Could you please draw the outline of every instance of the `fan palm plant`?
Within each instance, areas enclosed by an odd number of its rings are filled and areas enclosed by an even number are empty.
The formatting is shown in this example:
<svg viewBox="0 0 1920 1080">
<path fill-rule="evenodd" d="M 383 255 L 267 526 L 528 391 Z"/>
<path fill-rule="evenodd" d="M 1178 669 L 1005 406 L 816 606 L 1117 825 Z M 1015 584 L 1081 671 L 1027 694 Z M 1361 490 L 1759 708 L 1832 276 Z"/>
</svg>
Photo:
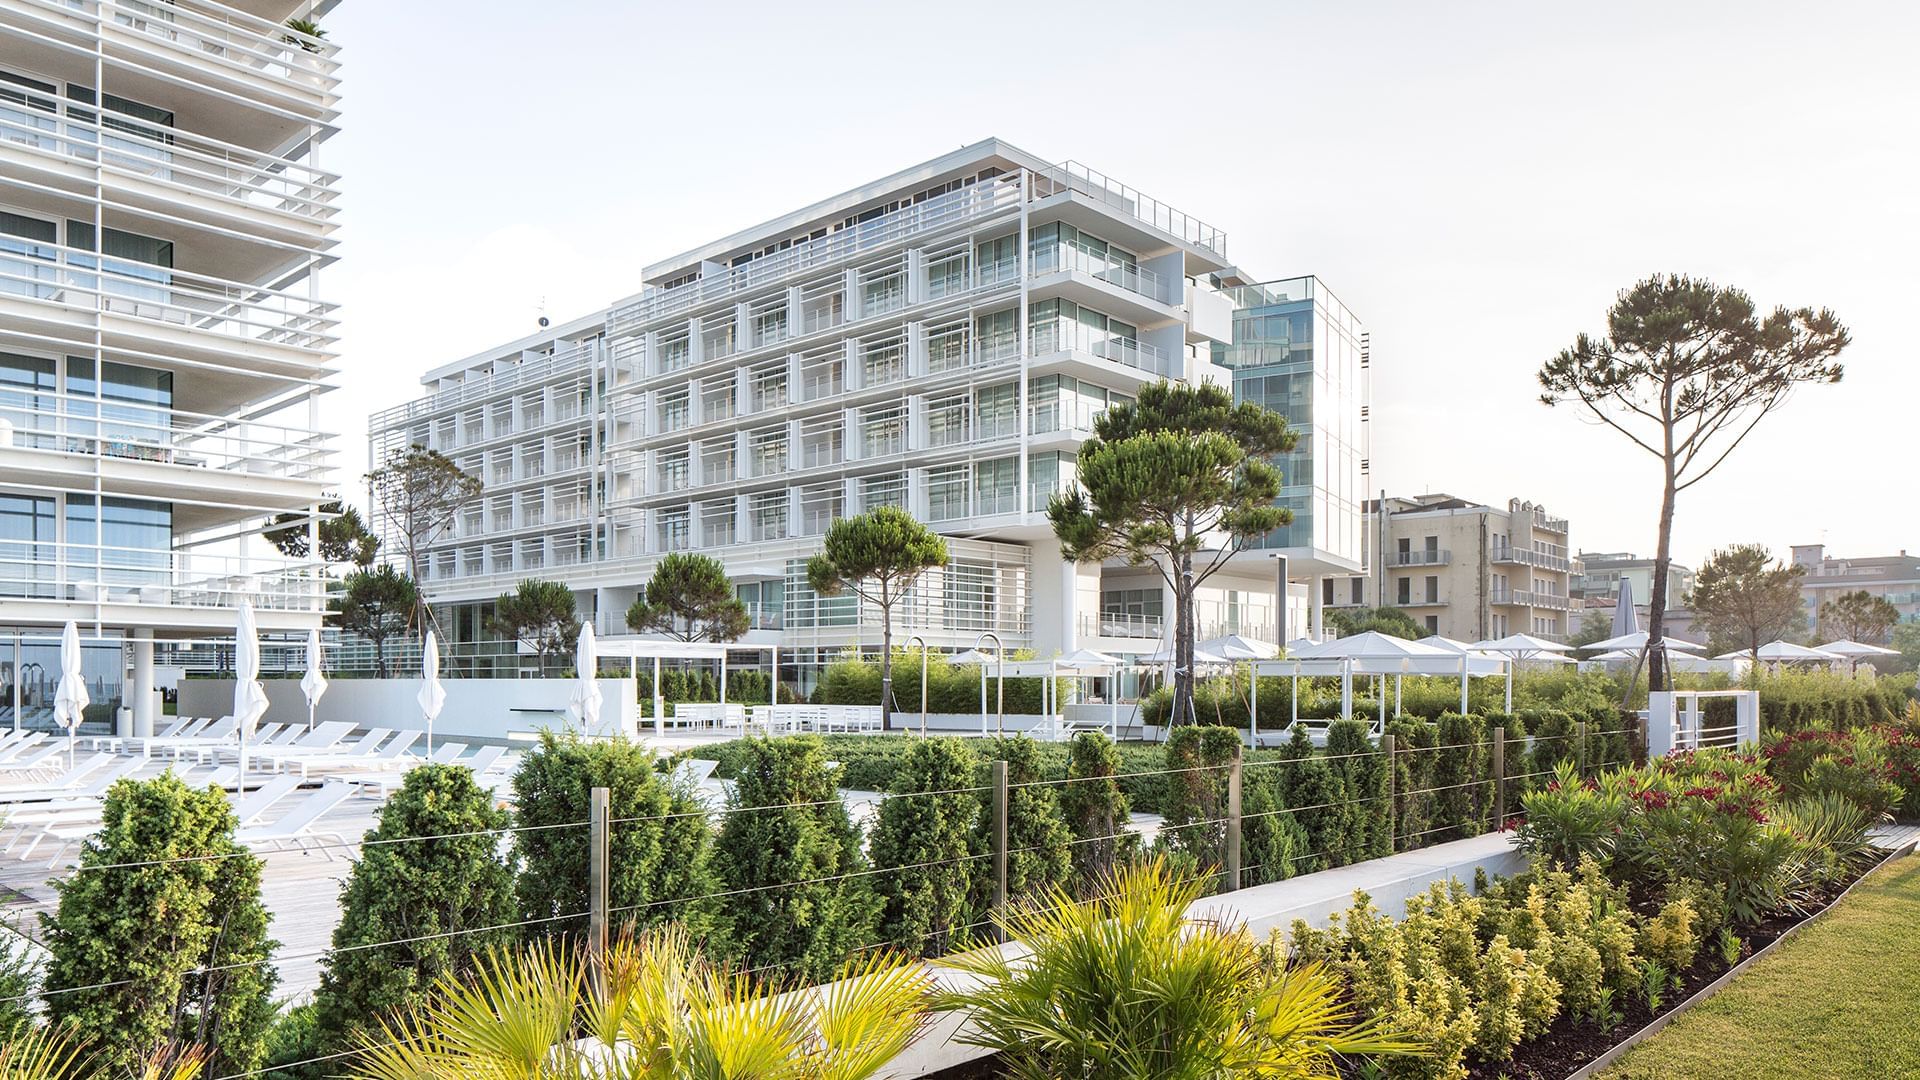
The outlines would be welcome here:
<svg viewBox="0 0 1920 1080">
<path fill-rule="evenodd" d="M 923 1025 L 930 985 L 920 968 L 878 953 L 848 964 L 837 981 L 822 987 L 779 993 L 704 961 L 684 931 L 669 926 L 616 942 L 599 961 L 582 960 L 555 944 L 487 954 L 472 979 L 442 981 L 425 1005 L 390 1019 L 364 1039 L 361 1053 L 349 1064 L 349 1075 L 364 1080 L 840 1080 L 866 1080 L 911 1043 Z"/>
<path fill-rule="evenodd" d="M 1201 896 L 1202 880 L 1176 881 L 1162 859 L 1119 870 L 1093 900 L 1077 901 L 1059 889 L 1042 904 L 1021 907 L 995 919 L 1005 935 L 1024 949 L 981 948 L 944 961 L 975 977 L 972 987 L 940 995 L 939 1005 L 968 1011 L 972 1029 L 961 1037 L 999 1052 L 1002 1063 L 1016 1080 L 1214 1080 L 1224 1077 L 1300 1080 L 1338 1077 L 1336 1061 L 1343 1056 L 1416 1053 L 1419 1047 L 1390 1033 L 1376 1020 L 1357 1021 L 1343 1003 L 1339 979 L 1316 964 L 1289 968 L 1239 925 L 1187 918 L 1186 911 Z"/>
<path fill-rule="evenodd" d="M 0 1080 L 69 1080 L 100 1075 L 96 1061 L 64 1031 L 50 1026 L 24 1030 L 18 1037 L 0 1046 Z M 142 1065 L 137 1080 L 199 1080 L 205 1056 L 192 1049 L 168 1047 Z"/>
</svg>

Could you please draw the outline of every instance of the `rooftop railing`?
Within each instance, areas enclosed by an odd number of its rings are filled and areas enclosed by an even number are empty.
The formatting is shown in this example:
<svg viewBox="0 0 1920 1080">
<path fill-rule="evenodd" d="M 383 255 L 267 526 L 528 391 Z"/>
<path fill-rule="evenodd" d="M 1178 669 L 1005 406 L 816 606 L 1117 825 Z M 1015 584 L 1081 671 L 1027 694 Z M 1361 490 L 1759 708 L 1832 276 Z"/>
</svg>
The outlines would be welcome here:
<svg viewBox="0 0 1920 1080">
<path fill-rule="evenodd" d="M 1066 189 L 1088 195 L 1110 206 L 1116 207 L 1164 232 L 1223 256 L 1225 252 L 1225 233 L 1192 216 L 1171 207 L 1078 162 L 1068 161 L 1037 172 L 1037 194 L 1044 197 Z"/>
<path fill-rule="evenodd" d="M 0 236 L 0 297 L 21 297 L 153 321 L 211 335 L 320 352 L 336 345 L 334 305 L 288 292 L 107 256 L 77 248 Z"/>
<path fill-rule="evenodd" d="M 330 467 L 332 436 L 323 432 L 61 392 L 22 390 L 0 383 L 0 446 L 153 462 L 257 476 L 275 476 L 301 479 L 326 477 Z"/>
<path fill-rule="evenodd" d="M 151 53 L 200 69 L 210 69 L 244 77 L 263 79 L 304 96 L 332 93 L 338 82 L 338 46 L 279 23 L 204 0 L 192 7 L 178 3 L 141 0 L 4 0 L 4 5 L 35 13 L 41 18 L 87 24 L 95 34 L 118 31 L 135 44 L 147 44 Z"/>
<path fill-rule="evenodd" d="M 459 408 L 521 388 L 540 385 L 593 363 L 597 358 L 597 347 L 592 343 L 584 343 L 548 356 L 516 362 L 499 361 L 492 372 L 483 377 L 465 379 L 459 383 L 424 397 L 372 414 L 369 421 L 369 429 L 376 431 L 423 417 Z M 572 419 L 582 413 L 562 409 L 556 420 Z"/>
</svg>

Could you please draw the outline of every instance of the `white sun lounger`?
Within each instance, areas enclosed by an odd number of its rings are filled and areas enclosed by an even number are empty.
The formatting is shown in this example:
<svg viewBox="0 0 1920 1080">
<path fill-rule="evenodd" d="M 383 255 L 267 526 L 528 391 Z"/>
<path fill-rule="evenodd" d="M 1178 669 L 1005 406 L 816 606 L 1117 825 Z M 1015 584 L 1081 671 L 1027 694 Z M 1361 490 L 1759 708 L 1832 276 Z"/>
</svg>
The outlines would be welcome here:
<svg viewBox="0 0 1920 1080">
<path fill-rule="evenodd" d="M 170 738 L 188 734 L 191 729 L 208 724 L 211 720 L 205 720 L 188 717 L 178 717 L 153 737 L 160 738 Z M 91 749 L 98 750 L 119 750 L 129 737 L 118 735 L 100 735 L 91 737 L 88 741 Z"/>
<path fill-rule="evenodd" d="M 17 774 L 30 774 L 38 772 L 48 772 L 58 768 L 65 762 L 56 756 L 65 754 L 66 746 L 62 743 L 54 743 L 40 748 L 17 760 L 0 762 L 0 773 Z"/>
<path fill-rule="evenodd" d="M 151 756 L 152 751 L 187 740 L 201 738 L 217 734 L 223 729 L 230 732 L 234 726 L 230 716 L 217 719 L 198 719 L 191 722 L 174 735 L 118 738 L 102 744 L 102 748 L 131 753 L 138 752 L 144 757 Z"/>
<path fill-rule="evenodd" d="M 439 745 L 428 759 L 407 758 L 397 769 L 387 769 L 376 774 L 351 778 L 352 783 L 377 791 L 383 799 L 403 783 L 406 772 L 422 764 L 459 764 L 458 758 L 467 750 L 467 743 L 447 742 Z"/>
<path fill-rule="evenodd" d="M 185 735 L 166 738 L 156 737 L 127 739 L 125 749 L 129 752 L 137 750 L 147 757 L 157 751 L 172 752 L 177 759 L 180 750 L 219 743 L 231 739 L 239 726 L 235 718 L 228 716 L 211 722 Z"/>
<path fill-rule="evenodd" d="M 311 733 L 298 725 L 272 725 L 273 730 L 262 729 L 263 734 L 249 740 L 248 751 L 249 761 L 265 761 L 273 755 L 303 750 L 318 752 L 331 748 L 356 726 L 351 722 L 334 721 L 317 726 Z M 238 743 L 233 743 L 215 748 L 209 752 L 216 760 L 222 757 L 238 759 Z"/>
<path fill-rule="evenodd" d="M 73 846 L 98 830 L 104 799 L 94 799 L 89 805 L 77 799 L 48 805 L 50 809 L 8 817 L 6 824 L 19 824 L 22 830 L 8 845 L 8 851 L 23 838 L 31 835 L 32 839 L 18 857 L 27 860 L 42 842 L 57 839 L 60 843 L 49 863 L 49 868 L 57 867 Z M 282 788 L 269 784 L 244 797 L 235 807 L 238 826 L 244 826 L 254 821 L 299 785 L 292 777 L 284 777 L 289 783 Z M 202 779 L 183 775 L 183 781 L 197 787 L 215 786 L 225 788 L 239 779 L 236 766 L 219 766 Z"/>
<path fill-rule="evenodd" d="M 331 840 L 338 844 L 347 842 L 340 831 L 322 831 L 317 828 L 325 817 L 356 793 L 355 785 L 342 781 L 333 781 L 314 792 L 288 810 L 280 819 L 270 824 L 242 828 L 235 833 L 235 840 L 249 848 L 276 851 L 305 848 L 321 840 Z M 330 849 L 322 847 L 321 851 L 330 860 L 333 856 Z"/>
<path fill-rule="evenodd" d="M 114 754 L 99 752 L 78 759 L 74 766 L 49 779 L 12 781 L 0 785 L 0 799 L 30 797 L 43 792 L 50 797 L 53 793 L 66 792 L 81 785 L 87 776 L 114 758 Z M 63 752 L 65 748 L 57 745 L 47 748 L 55 754 Z M 49 767 L 42 765 L 35 767 L 36 772 Z M 35 755 L 35 760 L 43 759 L 46 755 Z M 50 768 L 58 768 L 57 762 Z"/>
<path fill-rule="evenodd" d="M 44 788 L 0 790 L 0 804 L 19 804 L 45 800 L 48 795 L 57 792 L 66 798 L 95 799 L 103 797 L 112 784 L 144 767 L 148 763 L 138 758 L 120 758 L 102 772 L 98 766 L 104 762 L 99 754 L 83 760 L 88 767 L 84 769 L 77 765 L 74 771 L 76 784 L 68 787 L 49 786 Z M 92 778 L 81 784 L 76 783 L 90 774 Z M 110 761 L 113 757 L 109 754 L 104 757 Z"/>
<path fill-rule="evenodd" d="M 303 780 L 317 773 L 338 773 L 383 769 L 400 760 L 419 735 L 417 731 L 395 733 L 391 729 L 377 728 L 371 730 L 352 746 L 345 749 L 318 753 L 281 753 L 269 759 L 276 769 L 290 772 L 297 768 Z"/>
<path fill-rule="evenodd" d="M 46 733 L 38 732 L 26 732 L 0 749 L 0 762 L 15 761 L 34 748 L 46 738 Z"/>
</svg>

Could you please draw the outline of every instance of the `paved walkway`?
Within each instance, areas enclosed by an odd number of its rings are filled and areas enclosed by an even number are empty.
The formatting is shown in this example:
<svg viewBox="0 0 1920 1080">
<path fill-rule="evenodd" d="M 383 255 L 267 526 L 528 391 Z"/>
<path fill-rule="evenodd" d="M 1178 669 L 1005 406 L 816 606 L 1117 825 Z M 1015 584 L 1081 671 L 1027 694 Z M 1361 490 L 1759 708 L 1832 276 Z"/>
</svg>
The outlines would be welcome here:
<svg viewBox="0 0 1920 1080">
<path fill-rule="evenodd" d="M 1874 846 L 1886 850 L 1895 850 L 1920 843 L 1920 824 L 1893 824 L 1874 829 L 1871 835 Z"/>
</svg>

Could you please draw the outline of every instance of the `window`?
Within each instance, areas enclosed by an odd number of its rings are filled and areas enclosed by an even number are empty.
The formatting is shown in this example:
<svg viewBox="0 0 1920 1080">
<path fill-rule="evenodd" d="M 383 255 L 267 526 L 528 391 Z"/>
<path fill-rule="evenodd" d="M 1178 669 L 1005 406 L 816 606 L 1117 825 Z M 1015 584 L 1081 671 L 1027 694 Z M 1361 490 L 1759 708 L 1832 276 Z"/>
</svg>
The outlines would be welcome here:
<svg viewBox="0 0 1920 1080">
<path fill-rule="evenodd" d="M 753 344 L 756 348 L 779 342 L 788 337 L 787 311 L 783 299 L 770 301 L 763 301 L 749 309 L 749 318 Z"/>
<path fill-rule="evenodd" d="M 967 334 L 967 324 L 963 322 L 928 329 L 926 339 L 928 370 L 935 373 L 963 367 L 969 362 Z"/>
<path fill-rule="evenodd" d="M 935 521 L 949 520 L 967 516 L 968 504 L 969 467 L 963 464 L 928 470 L 927 482 L 928 518 Z"/>
<path fill-rule="evenodd" d="M 1400 577 L 1396 579 L 1397 597 L 1397 603 L 1403 606 L 1412 603 L 1411 577 Z"/>
<path fill-rule="evenodd" d="M 720 548 L 730 546 L 735 542 L 735 502 L 731 497 L 706 501 L 700 505 L 700 515 L 702 546 L 709 548 Z"/>
<path fill-rule="evenodd" d="M 859 483 L 860 511 L 864 513 L 881 506 L 905 507 L 907 487 L 904 475 L 899 473 L 862 478 Z"/>
<path fill-rule="evenodd" d="M 1008 235 L 978 244 L 976 251 L 976 262 L 979 269 L 979 280 L 981 285 L 991 285 L 1014 280 L 1018 278 L 1018 235 Z"/>
<path fill-rule="evenodd" d="M 1322 599 L 1323 605 L 1331 606 L 1336 602 L 1334 596 L 1334 580 L 1330 577 L 1322 579 Z"/>
<path fill-rule="evenodd" d="M 1427 576 L 1424 581 L 1425 589 L 1425 599 L 1427 603 L 1439 603 L 1439 578 L 1435 576 Z"/>
<path fill-rule="evenodd" d="M 1019 462 L 1017 458 L 1005 458 L 975 463 L 975 489 L 978 513 L 985 515 L 1017 512 L 1020 508 L 1019 491 Z"/>
<path fill-rule="evenodd" d="M 662 455 L 659 459 L 659 490 L 667 492 L 685 490 L 689 485 L 689 455 L 685 450 L 674 453 Z"/>
<path fill-rule="evenodd" d="M 980 316 L 975 322 L 975 331 L 979 362 L 986 363 L 1017 359 L 1020 346 L 1016 311 L 1008 310 Z"/>
<path fill-rule="evenodd" d="M 723 358 L 734 353 L 736 322 L 731 312 L 706 317 L 701 320 L 702 357 L 708 360 Z"/>
<path fill-rule="evenodd" d="M 759 477 L 786 472 L 788 446 L 786 425 L 756 430 L 750 436 L 750 451 L 753 476 Z"/>
<path fill-rule="evenodd" d="M 1425 627 L 1429 634 L 1438 634 L 1438 615 L 1427 615 L 1424 620 Z"/>
<path fill-rule="evenodd" d="M 662 396 L 659 400 L 659 433 L 668 433 L 681 430 L 687 426 L 689 409 L 688 392 L 684 390 Z"/>
<path fill-rule="evenodd" d="M 683 329 L 673 332 L 660 334 L 657 340 L 657 354 L 656 373 L 669 373 L 686 367 L 690 363 L 691 355 L 688 330 Z"/>
<path fill-rule="evenodd" d="M 1350 587 L 1351 603 L 1356 606 L 1364 604 L 1364 578 L 1360 577 L 1350 578 Z"/>
<path fill-rule="evenodd" d="M 979 437 L 983 439 L 992 439 L 1018 435 L 1018 387 L 1013 383 L 980 389 L 976 394 L 975 407 Z"/>
<path fill-rule="evenodd" d="M 944 628 L 958 630 L 993 628 L 996 620 L 998 590 L 995 569 L 991 566 L 953 562 L 941 572 Z"/>
<path fill-rule="evenodd" d="M 942 447 L 963 444 L 969 440 L 970 398 L 963 393 L 929 400 L 926 407 L 927 427 L 927 446 L 932 447 Z"/>
<path fill-rule="evenodd" d="M 905 340 L 898 335 L 890 335 L 886 337 L 865 339 L 860 344 L 862 359 L 862 385 L 870 387 L 892 382 L 905 377 Z"/>
<path fill-rule="evenodd" d="M 936 299 L 965 291 L 967 270 L 967 252 L 962 251 L 930 259 L 927 265 L 928 299 Z"/>
<path fill-rule="evenodd" d="M 689 512 L 686 506 L 674 509 L 658 511 L 657 520 L 657 538 L 658 550 L 664 552 L 686 551 L 689 546 Z"/>
<path fill-rule="evenodd" d="M 783 490 L 754 495 L 749 502 L 749 518 L 753 541 L 759 541 L 786 538 L 789 504 L 787 492 Z"/>
<path fill-rule="evenodd" d="M 907 440 L 907 411 L 904 405 L 870 407 L 862 412 L 862 458 L 872 458 L 904 453 Z"/>
</svg>

